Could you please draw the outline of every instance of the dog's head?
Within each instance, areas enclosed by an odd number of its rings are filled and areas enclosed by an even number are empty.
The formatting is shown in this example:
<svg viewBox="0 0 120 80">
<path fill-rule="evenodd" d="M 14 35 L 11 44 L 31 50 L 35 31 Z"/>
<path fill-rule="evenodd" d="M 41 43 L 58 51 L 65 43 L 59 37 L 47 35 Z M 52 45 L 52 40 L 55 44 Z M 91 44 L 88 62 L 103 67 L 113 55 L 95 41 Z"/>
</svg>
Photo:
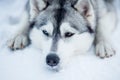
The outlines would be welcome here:
<svg viewBox="0 0 120 80">
<path fill-rule="evenodd" d="M 65 62 L 70 61 L 71 57 L 77 54 L 82 54 L 87 52 L 91 45 L 94 39 L 93 34 L 94 34 L 95 26 L 95 16 L 94 7 L 90 4 L 93 3 L 88 0 L 45 0 L 44 2 L 46 3 L 46 7 L 43 8 L 43 10 L 41 10 L 35 20 L 34 19 L 35 24 L 32 31 L 31 32 L 30 38 L 31 38 L 33 44 L 35 44 L 38 48 L 42 49 L 41 50 L 46 56 L 45 60 L 47 65 L 52 68 L 57 68 L 61 67 L 65 64 L 68 64 Z"/>
</svg>

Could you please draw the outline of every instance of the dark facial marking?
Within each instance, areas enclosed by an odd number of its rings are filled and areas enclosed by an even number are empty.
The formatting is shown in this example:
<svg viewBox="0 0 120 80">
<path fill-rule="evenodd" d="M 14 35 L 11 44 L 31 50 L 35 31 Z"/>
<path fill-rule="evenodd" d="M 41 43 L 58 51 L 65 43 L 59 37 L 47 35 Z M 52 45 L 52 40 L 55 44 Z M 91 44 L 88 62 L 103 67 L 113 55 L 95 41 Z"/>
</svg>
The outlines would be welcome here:
<svg viewBox="0 0 120 80">
<path fill-rule="evenodd" d="M 43 11 L 47 9 L 47 8 L 50 4 L 47 2 L 45 2 L 46 4 L 45 8 L 43 8 Z"/>
<path fill-rule="evenodd" d="M 57 48 L 57 46 L 59 39 L 61 35 L 60 34 L 60 27 L 61 23 L 65 16 L 66 11 L 63 7 L 64 2 L 63 4 L 63 2 L 65 1 L 61 2 L 62 0 L 60 2 L 61 7 L 55 10 L 54 18 L 56 22 L 56 24 L 53 31 L 53 42 L 51 47 L 51 51 L 52 51 L 56 52 Z"/>
<path fill-rule="evenodd" d="M 54 17 L 56 21 L 56 25 L 58 25 L 55 27 L 60 27 L 60 25 L 65 16 L 66 10 L 65 9 L 61 7 L 62 8 L 59 8 L 55 10 L 55 14 Z"/>
<path fill-rule="evenodd" d="M 90 28 L 92 27 L 88 26 L 87 25 L 88 30 L 90 33 L 94 33 L 94 30 Z"/>
<path fill-rule="evenodd" d="M 36 22 L 30 22 L 30 29 L 32 29 L 34 27 L 35 23 Z"/>
<path fill-rule="evenodd" d="M 66 1 L 64 0 L 59 0 L 60 7 L 63 7 Z"/>
</svg>

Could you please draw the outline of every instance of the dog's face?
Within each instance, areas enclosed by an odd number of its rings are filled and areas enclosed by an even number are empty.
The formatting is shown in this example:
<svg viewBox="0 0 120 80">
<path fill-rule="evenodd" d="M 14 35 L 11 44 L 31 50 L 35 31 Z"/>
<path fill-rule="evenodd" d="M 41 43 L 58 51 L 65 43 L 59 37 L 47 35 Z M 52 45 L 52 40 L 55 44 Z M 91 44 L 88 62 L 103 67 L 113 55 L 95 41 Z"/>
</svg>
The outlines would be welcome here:
<svg viewBox="0 0 120 80">
<path fill-rule="evenodd" d="M 46 9 L 41 12 L 40 12 L 35 21 L 35 23 L 34 27 L 31 32 L 30 36 L 32 43 L 40 49 L 45 56 L 46 65 L 53 69 L 59 69 L 66 65 L 69 60 L 70 62 L 71 57 L 76 56 L 74 55 L 86 53 L 91 46 L 92 43 L 94 39 L 93 35 L 94 31 L 91 27 L 90 23 L 89 25 L 87 19 L 85 19 L 85 16 L 84 16 L 72 6 L 65 6 L 61 8 L 61 7 L 53 5 L 51 5 L 46 8 Z"/>
</svg>

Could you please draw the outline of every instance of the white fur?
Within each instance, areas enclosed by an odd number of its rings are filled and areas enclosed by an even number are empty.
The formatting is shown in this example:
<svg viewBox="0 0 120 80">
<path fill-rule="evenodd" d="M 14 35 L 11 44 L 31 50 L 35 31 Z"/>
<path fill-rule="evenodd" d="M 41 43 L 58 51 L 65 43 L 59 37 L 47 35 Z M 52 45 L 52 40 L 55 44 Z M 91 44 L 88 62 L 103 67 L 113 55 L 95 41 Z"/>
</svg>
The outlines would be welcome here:
<svg viewBox="0 0 120 80">
<path fill-rule="evenodd" d="M 77 54 L 83 54 L 87 52 L 91 46 L 92 43 L 94 38 L 93 37 L 90 33 L 86 32 L 81 34 L 79 34 L 79 32 L 70 26 L 69 23 L 63 23 L 60 28 L 61 33 L 62 37 L 58 42 L 58 48 L 56 53 L 60 58 L 60 65 L 58 66 L 64 66 L 64 64 L 66 64 L 69 60 L 70 62 L 71 57 L 76 55 Z M 45 55 L 47 56 L 50 52 L 52 42 L 52 38 L 46 37 L 42 32 L 43 28 L 44 29 L 50 33 L 51 33 L 52 30 L 53 32 L 53 27 L 52 23 L 49 23 L 45 26 L 41 26 L 43 27 L 39 29 L 35 28 L 32 31 L 30 37 L 32 41 L 32 45 L 33 44 L 36 46 L 40 49 L 41 49 L 44 54 Z M 67 31 L 72 32 L 76 34 L 72 37 L 70 38 L 64 38 L 64 36 L 62 36 L 66 33 L 64 32 L 69 32 Z"/>
<path fill-rule="evenodd" d="M 116 16 L 114 12 L 107 12 L 103 14 L 99 20 L 99 23 L 97 24 L 99 24 L 97 29 L 96 40 L 96 54 L 102 58 L 109 57 L 113 56 L 115 53 L 115 51 L 110 38 L 111 38 L 111 34 L 114 30 L 116 23 Z"/>
<path fill-rule="evenodd" d="M 64 37 L 61 39 L 60 40 L 58 43 L 58 49 L 57 54 L 60 56 L 61 60 L 61 66 L 68 65 L 65 63 L 69 62 L 72 57 L 77 55 L 78 54 L 83 54 L 87 52 L 90 48 L 94 38 L 93 37 L 90 33 L 87 32 L 80 34 L 73 28 L 68 24 L 70 23 L 64 23 L 61 25 L 61 29 L 60 29 L 63 35 L 66 31 L 67 33 L 69 31 L 75 33 L 75 35 L 73 37 L 69 38 L 64 38 Z"/>
<path fill-rule="evenodd" d="M 30 38 L 32 41 L 32 43 L 33 45 L 41 50 L 42 50 L 43 53 L 47 55 L 48 54 L 49 54 L 52 43 L 52 38 L 50 37 L 45 36 L 42 31 L 42 30 L 46 30 L 46 31 L 50 33 L 48 34 L 52 34 L 53 30 L 53 26 L 52 23 L 49 22 L 47 25 L 43 26 L 39 29 L 36 28 L 36 27 L 31 31 Z"/>
<path fill-rule="evenodd" d="M 21 49 L 25 47 L 29 44 L 28 39 L 28 37 L 27 33 L 29 33 L 25 31 L 28 31 L 29 28 L 28 15 L 26 11 L 24 11 L 19 24 L 15 26 L 19 27 L 20 26 L 19 30 L 17 31 L 15 35 L 13 35 L 13 36 L 9 41 L 8 39 L 8 43 L 7 43 L 10 48 L 16 50 L 17 49 Z"/>
<path fill-rule="evenodd" d="M 84 15 L 84 16 L 90 25 L 93 30 L 94 28 L 96 31 L 96 54 L 102 58 L 112 56 L 115 52 L 113 48 L 110 40 L 110 36 L 112 31 L 113 30 L 116 23 L 116 17 L 115 12 L 109 11 L 111 12 L 108 12 L 103 0 L 91 0 L 97 2 L 101 5 L 96 4 L 94 5 L 98 5 L 98 13 L 100 13 L 96 16 L 99 18 L 98 21 L 97 28 L 95 29 L 96 22 L 96 17 L 93 6 L 92 5 L 90 1 L 88 0 L 89 1 L 87 4 L 88 6 L 89 4 L 89 9 L 87 14 L 91 16 Z M 87 52 L 91 46 L 92 42 L 93 44 L 94 37 L 90 33 L 86 32 L 80 34 L 79 31 L 76 30 L 69 25 L 69 23 L 62 23 L 61 27 L 60 25 L 60 30 L 62 38 L 58 41 L 58 48 L 56 53 L 60 58 L 60 66 L 62 66 L 68 62 L 71 58 L 72 57 L 77 54 L 82 54 Z M 33 21 L 41 10 L 45 7 L 45 3 L 41 0 L 30 0 L 30 20 L 29 19 L 29 15 L 25 10 L 20 23 L 22 28 L 17 32 L 15 37 L 9 41 L 9 42 L 8 46 L 13 49 L 19 48 L 20 49 L 24 47 L 28 44 L 28 33 L 30 24 L 29 21 L 32 21 Z M 50 22 L 46 24 L 48 25 L 43 26 L 39 29 L 35 27 L 34 27 L 32 31 L 31 30 L 30 38 L 32 41 L 32 43 L 40 49 L 41 49 L 44 54 L 47 55 L 51 52 L 50 51 L 52 43 L 52 37 L 48 37 L 43 34 L 42 30 L 46 30 L 51 36 L 53 32 L 53 24 Z M 79 0 L 77 4 L 75 6 L 81 14 L 84 11 L 83 8 L 86 4 L 86 2 L 87 0 Z M 70 32 L 75 33 L 75 35 L 69 38 L 65 38 L 64 35 L 66 32 Z M 22 44 L 23 46 L 20 45 Z"/>
</svg>

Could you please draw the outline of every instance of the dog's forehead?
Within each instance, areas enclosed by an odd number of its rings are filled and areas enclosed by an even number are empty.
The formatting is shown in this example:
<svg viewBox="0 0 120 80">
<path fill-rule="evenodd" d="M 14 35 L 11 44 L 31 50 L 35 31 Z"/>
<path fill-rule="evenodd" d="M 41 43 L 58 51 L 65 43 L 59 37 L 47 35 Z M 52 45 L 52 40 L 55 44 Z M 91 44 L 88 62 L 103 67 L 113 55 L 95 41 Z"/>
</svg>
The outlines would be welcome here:
<svg viewBox="0 0 120 80">
<path fill-rule="evenodd" d="M 63 22 L 68 22 L 71 27 L 81 32 L 82 31 L 86 29 L 88 24 L 87 25 L 87 20 L 85 19 L 83 15 L 82 15 L 78 12 L 72 8 L 67 8 L 67 12 L 65 18 Z"/>
<path fill-rule="evenodd" d="M 63 22 L 60 27 L 61 36 L 62 35 L 63 35 L 67 32 L 78 33 L 79 31 L 79 30 L 72 26 L 71 26 L 69 22 Z"/>
<path fill-rule="evenodd" d="M 82 32 L 86 30 L 87 28 L 87 22 L 82 15 L 81 15 L 76 11 L 72 8 L 70 7 L 65 8 L 67 7 L 64 8 L 51 8 L 53 7 L 49 8 L 46 10 L 45 10 L 39 14 L 39 15 L 36 20 L 37 26 L 38 27 L 42 27 L 44 25 L 48 25 L 48 22 L 51 22 L 53 25 L 54 29 L 57 29 L 57 32 L 59 32 L 58 29 L 59 31 L 62 24 L 62 23 L 66 22 L 69 23 L 70 27 L 71 27 L 79 31 L 80 32 Z"/>
</svg>

